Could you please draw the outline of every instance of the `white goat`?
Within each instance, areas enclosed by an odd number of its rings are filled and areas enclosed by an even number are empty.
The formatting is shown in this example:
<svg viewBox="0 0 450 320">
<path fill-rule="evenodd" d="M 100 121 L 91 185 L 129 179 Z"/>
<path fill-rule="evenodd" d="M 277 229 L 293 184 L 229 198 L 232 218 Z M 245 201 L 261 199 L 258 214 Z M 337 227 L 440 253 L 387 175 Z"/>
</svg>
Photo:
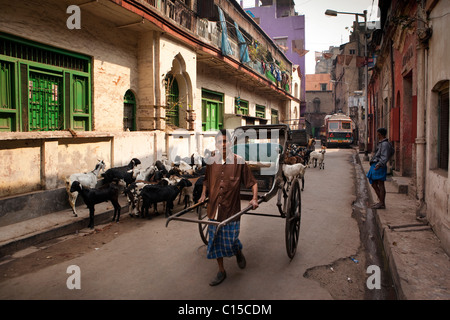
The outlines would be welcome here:
<svg viewBox="0 0 450 320">
<path fill-rule="evenodd" d="M 184 173 L 193 174 L 194 170 L 193 170 L 191 165 L 182 160 L 180 160 L 179 168 L 183 174 Z"/>
<path fill-rule="evenodd" d="M 141 191 L 146 185 L 150 184 L 150 183 L 143 181 L 138 181 L 131 183 L 129 186 L 124 189 L 124 192 L 127 197 L 127 199 L 129 207 L 129 215 L 132 216 L 139 216 L 141 201 L 141 194 L 140 196 Z"/>
<path fill-rule="evenodd" d="M 286 178 L 288 184 L 290 185 L 292 182 L 294 178 L 301 179 L 302 181 L 302 185 L 301 189 L 303 192 L 304 188 L 304 178 L 306 170 L 306 166 L 300 163 L 290 165 L 284 164 L 282 166 L 283 173 Z"/>
<path fill-rule="evenodd" d="M 324 169 L 324 157 L 326 150 L 324 148 L 319 151 L 315 151 L 311 152 L 310 156 L 310 160 L 308 166 L 314 162 L 314 167 L 318 166 L 317 165 L 317 160 L 319 163 L 319 169 Z"/>
<path fill-rule="evenodd" d="M 134 174 L 138 173 L 137 174 L 135 178 L 136 178 L 136 181 L 147 181 L 149 176 L 153 175 L 156 170 L 157 170 L 156 166 L 152 165 L 145 169 L 139 168 L 138 167 L 137 171 L 138 172 L 134 171 Z"/>
<path fill-rule="evenodd" d="M 202 165 L 202 159 L 201 155 L 197 152 L 194 152 L 191 157 L 192 157 L 193 161 L 193 167 L 194 165 L 197 169 L 201 169 Z"/>
<path fill-rule="evenodd" d="M 76 173 L 69 176 L 66 180 L 66 189 L 68 196 L 69 203 L 73 211 L 74 216 L 77 217 L 77 214 L 75 206 L 78 195 L 78 191 L 71 192 L 70 189 L 74 181 L 79 181 L 82 187 L 89 188 L 95 188 L 97 183 L 98 178 L 100 171 L 105 172 L 105 164 L 102 159 L 98 162 L 93 170 L 89 172 L 85 173 Z"/>
<path fill-rule="evenodd" d="M 162 180 L 166 180 L 168 185 L 176 185 L 182 178 L 175 175 L 171 175 L 169 178 L 165 177 L 166 178 L 162 178 Z"/>
<path fill-rule="evenodd" d="M 169 171 L 173 168 L 173 164 L 172 166 L 167 159 L 163 159 L 162 162 L 167 171 Z"/>
</svg>

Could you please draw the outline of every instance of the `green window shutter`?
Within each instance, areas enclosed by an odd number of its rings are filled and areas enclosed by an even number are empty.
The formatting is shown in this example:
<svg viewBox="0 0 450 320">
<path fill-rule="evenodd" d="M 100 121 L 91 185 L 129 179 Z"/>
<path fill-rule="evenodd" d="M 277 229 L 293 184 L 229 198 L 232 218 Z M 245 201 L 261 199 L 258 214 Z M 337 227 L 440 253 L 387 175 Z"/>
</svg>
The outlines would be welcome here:
<svg viewBox="0 0 450 320">
<path fill-rule="evenodd" d="M 218 107 L 216 103 L 210 102 L 208 104 L 208 109 L 210 113 L 209 122 L 210 120 L 210 129 L 218 129 L 218 125 L 219 121 L 218 116 Z"/>
<path fill-rule="evenodd" d="M 73 79 L 73 97 L 74 101 L 73 110 L 74 113 L 86 113 L 88 110 L 87 96 L 86 92 L 87 86 L 87 79 L 74 76 Z"/>
<path fill-rule="evenodd" d="M 43 72 L 34 71 L 30 71 L 29 76 L 29 131 L 49 131 L 60 130 L 64 128 L 61 93 L 62 83 L 62 77 Z"/>
<path fill-rule="evenodd" d="M 277 124 L 279 123 L 278 114 L 278 110 L 274 109 L 271 109 L 271 124 Z"/>
<path fill-rule="evenodd" d="M 78 75 L 72 75 L 72 114 L 71 127 L 75 130 L 86 131 L 90 130 L 91 117 L 90 116 L 90 98 L 89 94 L 90 90 L 89 77 L 82 76 Z"/>
<path fill-rule="evenodd" d="M 91 59 L 83 55 L 41 44 L 3 33 L 0 33 L 0 131 L 50 131 L 71 128 L 78 130 L 92 130 L 91 117 Z"/>
<path fill-rule="evenodd" d="M 205 101 L 204 107 L 205 106 L 203 114 L 204 116 L 203 121 L 202 119 L 203 125 L 203 131 L 217 130 L 221 129 L 223 125 L 220 115 L 221 109 L 219 104 L 215 102 L 209 101 Z"/>
<path fill-rule="evenodd" d="M 265 118 L 265 106 L 257 105 L 256 106 L 256 110 L 255 115 L 256 117 Z"/>
<path fill-rule="evenodd" d="M 202 100 L 202 131 L 207 131 L 206 126 L 207 116 L 207 112 L 206 101 L 204 100 Z"/>
<path fill-rule="evenodd" d="M 15 101 L 14 64 L 9 62 L 3 61 L 0 60 L 0 132 L 11 131 L 16 131 L 17 117 L 17 111 Z"/>
<path fill-rule="evenodd" d="M 202 131 L 218 130 L 223 128 L 223 94 L 203 89 L 202 92 Z"/>
<path fill-rule="evenodd" d="M 236 114 L 247 115 L 249 114 L 248 107 L 248 101 L 242 100 L 239 98 L 235 98 L 235 110 Z"/>
<path fill-rule="evenodd" d="M 131 90 L 127 90 L 124 97 L 124 131 L 128 130 L 133 131 L 137 130 L 136 129 L 136 102 L 135 97 L 132 91 Z"/>
<path fill-rule="evenodd" d="M 206 131 L 215 130 L 217 126 L 218 121 L 217 120 L 217 106 L 214 102 L 208 101 L 203 101 L 202 106 L 202 125 L 203 131 Z"/>
</svg>

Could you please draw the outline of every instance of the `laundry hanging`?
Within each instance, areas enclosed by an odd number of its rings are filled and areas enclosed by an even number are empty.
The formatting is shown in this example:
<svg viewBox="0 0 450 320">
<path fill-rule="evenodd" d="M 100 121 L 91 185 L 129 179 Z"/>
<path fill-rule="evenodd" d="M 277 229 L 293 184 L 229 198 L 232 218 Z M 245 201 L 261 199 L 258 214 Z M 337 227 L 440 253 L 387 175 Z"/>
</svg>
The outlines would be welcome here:
<svg viewBox="0 0 450 320">
<path fill-rule="evenodd" d="M 223 55 L 225 56 L 232 55 L 233 53 L 231 46 L 228 40 L 227 29 L 226 22 L 223 11 L 219 6 L 218 8 L 220 21 L 222 32 L 222 41 L 221 50 Z"/>
<path fill-rule="evenodd" d="M 240 31 L 238 26 L 236 22 L 234 22 L 235 27 L 239 45 L 240 55 L 240 59 L 241 63 L 251 62 L 249 57 L 247 44 L 241 32 Z"/>
</svg>

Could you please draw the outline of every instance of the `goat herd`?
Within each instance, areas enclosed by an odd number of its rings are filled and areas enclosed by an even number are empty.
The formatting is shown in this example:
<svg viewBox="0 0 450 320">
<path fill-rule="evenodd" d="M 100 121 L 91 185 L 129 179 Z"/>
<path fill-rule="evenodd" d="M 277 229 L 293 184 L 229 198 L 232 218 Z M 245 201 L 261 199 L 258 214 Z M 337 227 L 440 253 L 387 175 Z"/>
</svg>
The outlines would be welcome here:
<svg viewBox="0 0 450 320">
<path fill-rule="evenodd" d="M 77 216 L 76 203 L 79 194 L 89 209 L 89 228 L 94 228 L 94 215 L 95 205 L 102 202 L 110 201 L 115 209 L 112 221 L 119 222 L 121 207 L 118 201 L 120 190 L 126 195 L 129 207 L 129 216 L 139 216 L 143 218 L 150 218 L 149 209 L 153 203 L 154 215 L 158 215 L 157 204 L 162 202 L 165 206 L 165 217 L 171 216 L 175 201 L 178 196 L 178 205 L 183 201 L 185 208 L 197 202 L 201 195 L 206 163 L 205 159 L 196 152 L 190 157 L 181 159 L 178 155 L 170 165 L 168 160 L 158 160 L 152 165 L 143 170 L 140 159 L 133 158 L 127 166 L 115 167 L 105 170 L 105 164 L 103 160 L 99 160 L 94 169 L 86 173 L 76 173 L 69 176 L 66 180 L 66 188 L 71 208 L 75 217 Z M 313 164 L 315 168 L 319 162 L 319 169 L 324 169 L 324 162 L 325 146 L 319 151 L 306 150 L 306 148 L 290 145 L 284 155 L 282 170 L 287 182 L 291 182 L 295 178 L 302 178 L 302 191 L 304 187 L 304 175 L 306 168 Z M 99 177 L 103 177 L 102 185 L 96 188 Z"/>
<path fill-rule="evenodd" d="M 194 153 L 190 158 L 180 159 L 178 156 L 172 166 L 168 164 L 167 160 L 158 160 L 152 165 L 143 170 L 140 159 L 133 158 L 127 166 L 111 168 L 105 171 L 105 163 L 100 159 L 92 171 L 85 173 L 76 173 L 69 176 L 66 180 L 66 188 L 69 198 L 69 203 L 75 216 L 77 216 L 76 205 L 76 200 L 79 194 L 89 209 L 89 228 L 94 228 L 94 215 L 95 205 L 102 202 L 109 201 L 114 205 L 113 221 L 119 221 L 121 208 L 118 201 L 120 190 L 126 195 L 129 206 L 129 212 L 131 216 L 151 217 L 148 213 L 149 208 L 153 203 L 154 209 L 154 214 L 158 216 L 157 204 L 161 202 L 165 203 L 165 211 L 166 217 L 172 214 L 173 203 L 178 196 L 185 201 L 185 207 L 200 198 L 205 167 L 204 158 Z M 96 188 L 99 177 L 103 177 L 102 186 Z"/>
<path fill-rule="evenodd" d="M 304 191 L 304 178 L 305 172 L 307 167 L 309 167 L 313 164 L 315 169 L 319 163 L 319 169 L 324 169 L 324 156 L 326 151 L 326 147 L 322 146 L 320 151 L 314 151 L 315 147 L 310 148 L 306 148 L 295 144 L 290 144 L 284 154 L 282 170 L 287 182 L 289 183 L 295 178 L 299 178 L 302 182 L 302 186 L 301 190 Z"/>
</svg>

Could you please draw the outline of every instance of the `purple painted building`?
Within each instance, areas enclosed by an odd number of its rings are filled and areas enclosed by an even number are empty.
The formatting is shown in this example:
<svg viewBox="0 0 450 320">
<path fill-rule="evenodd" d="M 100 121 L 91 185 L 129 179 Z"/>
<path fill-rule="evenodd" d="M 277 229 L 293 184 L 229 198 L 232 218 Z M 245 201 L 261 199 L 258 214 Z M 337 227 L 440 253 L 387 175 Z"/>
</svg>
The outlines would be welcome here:
<svg viewBox="0 0 450 320">
<path fill-rule="evenodd" d="M 301 115 L 303 116 L 306 108 L 305 89 L 305 55 L 307 51 L 305 51 L 305 15 L 297 15 L 294 8 L 294 0 L 255 0 L 255 7 L 244 9 L 279 46 L 284 51 L 287 58 L 295 65 L 299 65 L 302 78 L 301 85 Z M 241 7 L 243 7 L 243 1 L 240 1 Z"/>
</svg>

